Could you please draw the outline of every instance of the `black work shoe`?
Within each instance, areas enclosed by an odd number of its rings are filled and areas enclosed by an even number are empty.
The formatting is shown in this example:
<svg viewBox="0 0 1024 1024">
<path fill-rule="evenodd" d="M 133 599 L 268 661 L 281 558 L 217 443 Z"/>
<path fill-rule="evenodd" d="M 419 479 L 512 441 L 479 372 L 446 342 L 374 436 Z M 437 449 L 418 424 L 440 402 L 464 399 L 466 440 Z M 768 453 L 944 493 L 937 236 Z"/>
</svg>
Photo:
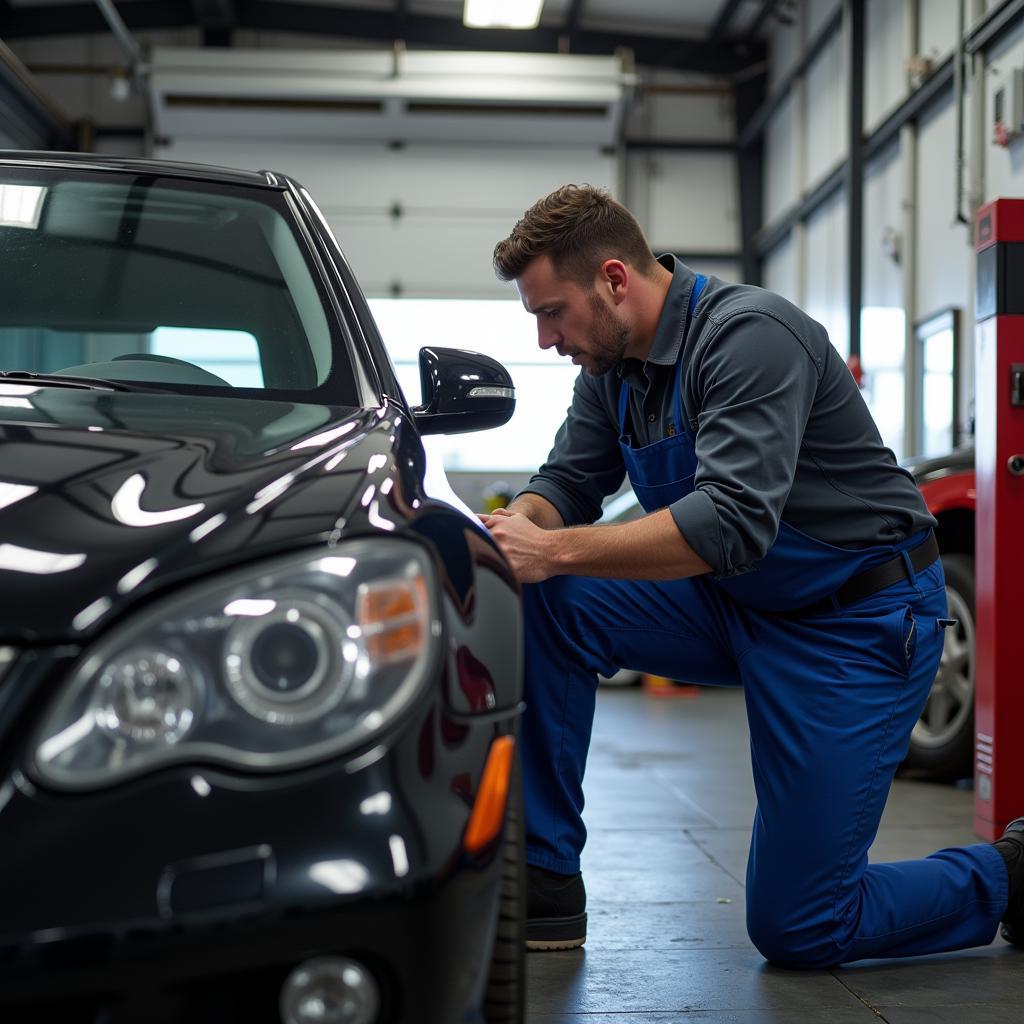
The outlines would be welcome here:
<svg viewBox="0 0 1024 1024">
<path fill-rule="evenodd" d="M 582 946 L 586 938 L 587 915 L 585 910 L 586 895 L 581 873 L 570 875 L 556 873 L 527 864 L 527 904 L 526 945 L 528 950 L 565 950 Z"/>
<path fill-rule="evenodd" d="M 1002 935 L 1005 940 L 1013 944 L 1024 947 L 1024 818 L 1019 818 L 1009 823 L 1000 839 L 993 844 L 1006 861 L 1009 878 L 1009 900 L 1007 909 L 1002 919 Z"/>
</svg>

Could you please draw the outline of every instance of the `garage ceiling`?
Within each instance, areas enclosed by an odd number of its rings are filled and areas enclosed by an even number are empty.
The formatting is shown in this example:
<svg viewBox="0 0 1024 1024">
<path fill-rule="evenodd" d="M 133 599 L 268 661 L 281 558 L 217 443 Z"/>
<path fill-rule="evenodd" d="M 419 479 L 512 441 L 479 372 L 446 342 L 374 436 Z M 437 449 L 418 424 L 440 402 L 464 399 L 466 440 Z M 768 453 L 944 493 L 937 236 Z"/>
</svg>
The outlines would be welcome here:
<svg viewBox="0 0 1024 1024">
<path fill-rule="evenodd" d="M 639 63 L 730 75 L 764 58 L 763 31 L 770 18 L 788 18 L 796 0 L 630 0 L 627 6 L 620 0 L 545 0 L 540 26 L 526 31 L 467 29 L 462 24 L 463 0 L 116 0 L 117 9 L 131 30 L 201 27 L 206 45 L 231 45 L 233 29 L 253 29 L 321 35 L 379 42 L 403 39 L 410 46 L 537 52 L 612 53 L 618 47 L 631 47 Z M 9 39 L 78 33 L 103 33 L 110 31 L 97 5 L 89 0 L 0 0 L 0 37 Z"/>
</svg>

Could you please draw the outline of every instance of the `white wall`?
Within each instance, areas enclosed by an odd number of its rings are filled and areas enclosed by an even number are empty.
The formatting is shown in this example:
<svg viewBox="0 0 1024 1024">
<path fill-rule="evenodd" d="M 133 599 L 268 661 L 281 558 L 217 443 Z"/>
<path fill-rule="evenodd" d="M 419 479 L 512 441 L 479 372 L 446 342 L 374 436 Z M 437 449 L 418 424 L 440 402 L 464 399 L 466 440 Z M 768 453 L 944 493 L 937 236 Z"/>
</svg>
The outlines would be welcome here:
<svg viewBox="0 0 1024 1024">
<path fill-rule="evenodd" d="M 509 287 L 496 280 L 490 265 L 494 244 L 508 234 L 518 217 L 538 198 L 569 181 L 614 187 L 615 160 L 595 149 L 516 146 L 408 145 L 395 149 L 379 144 L 312 143 L 236 140 L 225 143 L 205 138 L 178 138 L 158 148 L 158 156 L 170 159 L 285 171 L 306 186 L 331 225 L 367 295 L 384 297 L 396 291 L 408 297 L 507 298 Z M 397 207 L 403 212 L 397 217 L 388 212 Z"/>
<path fill-rule="evenodd" d="M 954 159 L 955 147 L 955 106 L 951 101 L 932 111 L 919 125 L 918 137 L 917 216 L 917 320 L 949 305 L 966 306 L 968 297 L 972 264 L 969 234 L 967 226 L 954 224 L 955 206 Z"/>
<path fill-rule="evenodd" d="M 734 136 L 734 104 L 730 86 L 721 80 L 708 76 L 673 72 L 658 68 L 640 68 L 641 84 L 625 122 L 625 134 L 628 139 L 655 138 L 674 140 L 699 138 L 714 141 L 730 141 Z"/>
<path fill-rule="evenodd" d="M 807 30 L 807 39 L 812 41 L 829 19 L 841 5 L 841 0 L 797 0 L 806 6 Z"/>
<path fill-rule="evenodd" d="M 894 235 L 899 238 L 903 225 L 902 195 L 903 185 L 899 145 L 890 146 L 865 168 L 863 220 L 863 306 L 904 307 L 902 271 L 901 267 L 886 250 L 883 240 Z"/>
<path fill-rule="evenodd" d="M 1001 197 L 1024 196 L 1024 139 L 1013 142 L 1007 149 L 988 143 L 986 147 L 985 201 Z M 987 78 L 986 115 L 986 139 L 990 138 L 991 132 L 988 128 L 994 121 L 994 93 L 1014 69 L 1024 69 L 1024 26 L 1008 36 L 991 55 Z"/>
<path fill-rule="evenodd" d="M 919 0 L 920 24 L 919 51 L 922 55 L 933 59 L 938 64 L 950 54 L 956 45 L 960 0 Z"/>
<path fill-rule="evenodd" d="M 768 121 L 764 142 L 764 166 L 765 170 L 764 193 L 764 218 L 766 223 L 771 223 L 799 198 L 801 187 L 799 176 L 800 155 L 798 150 L 797 121 L 797 106 L 795 92 L 790 92 Z"/>
<path fill-rule="evenodd" d="M 841 189 L 807 221 L 805 230 L 806 244 L 806 256 L 803 281 L 803 306 L 807 313 L 826 327 L 832 342 L 845 358 L 849 348 L 849 333 L 847 251 L 848 222 L 845 192 Z"/>
<path fill-rule="evenodd" d="M 655 250 L 739 252 L 740 236 L 736 159 L 731 153 L 705 152 L 645 151 L 631 155 L 627 167 L 626 203 L 641 222 Z"/>
<path fill-rule="evenodd" d="M 906 96 L 907 77 L 904 69 L 905 29 L 904 0 L 868 0 L 866 7 L 866 25 L 864 118 L 866 131 L 870 133 Z"/>
<path fill-rule="evenodd" d="M 830 41 L 808 70 L 806 81 L 807 130 L 804 134 L 804 164 L 807 176 L 806 185 L 813 185 L 826 176 L 847 153 L 848 117 L 848 75 L 846 71 L 844 34 L 840 32 L 832 36 Z"/>
<path fill-rule="evenodd" d="M 736 253 L 741 248 L 736 158 L 731 152 L 662 149 L 630 149 L 624 164 L 625 191 L 623 200 L 640 222 L 655 251 Z M 640 68 L 641 85 L 626 119 L 624 135 L 628 140 L 729 142 L 735 138 L 735 112 L 731 89 L 712 77 Z M 716 263 L 709 272 L 735 281 L 740 267 L 733 260 Z"/>
<path fill-rule="evenodd" d="M 792 25 L 774 25 L 769 36 L 768 87 L 769 92 L 779 84 L 793 68 L 800 58 L 803 46 L 798 18 Z"/>
<path fill-rule="evenodd" d="M 798 305 L 802 303 L 801 288 L 802 284 L 798 260 L 798 243 L 791 234 L 786 240 L 770 252 L 764 262 L 763 269 L 763 284 L 767 289 L 777 292 Z"/>
</svg>

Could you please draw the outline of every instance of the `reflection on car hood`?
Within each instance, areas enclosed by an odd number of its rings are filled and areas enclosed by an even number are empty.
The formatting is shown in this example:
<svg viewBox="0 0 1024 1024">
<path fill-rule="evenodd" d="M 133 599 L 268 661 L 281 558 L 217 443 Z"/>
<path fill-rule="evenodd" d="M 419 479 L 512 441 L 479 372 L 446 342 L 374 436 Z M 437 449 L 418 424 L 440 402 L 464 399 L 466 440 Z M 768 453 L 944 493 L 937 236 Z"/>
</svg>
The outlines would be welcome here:
<svg viewBox="0 0 1024 1024">
<path fill-rule="evenodd" d="M 338 536 L 354 516 L 366 527 L 395 528 L 387 519 L 400 497 L 393 482 L 376 495 L 376 489 L 395 472 L 394 444 L 398 420 L 384 410 L 357 410 L 259 400 L 80 391 L 3 385 L 0 404 L 0 642 L 46 642 L 83 639 L 143 596 L 161 587 L 247 557 Z"/>
</svg>

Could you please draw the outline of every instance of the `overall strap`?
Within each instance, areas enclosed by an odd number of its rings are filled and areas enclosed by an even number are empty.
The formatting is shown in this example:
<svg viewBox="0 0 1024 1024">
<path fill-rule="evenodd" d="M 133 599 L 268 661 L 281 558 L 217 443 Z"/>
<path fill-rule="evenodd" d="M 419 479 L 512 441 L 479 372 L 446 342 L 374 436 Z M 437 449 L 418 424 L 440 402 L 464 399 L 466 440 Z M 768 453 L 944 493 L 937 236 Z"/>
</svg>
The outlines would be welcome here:
<svg viewBox="0 0 1024 1024">
<path fill-rule="evenodd" d="M 686 433 L 681 397 L 682 391 L 682 379 L 683 365 L 681 357 L 679 363 L 679 369 L 675 385 L 675 409 L 677 433 Z M 688 311 L 687 326 L 687 332 L 692 321 L 694 310 L 707 283 L 707 277 L 698 273 L 691 292 Z"/>
</svg>

